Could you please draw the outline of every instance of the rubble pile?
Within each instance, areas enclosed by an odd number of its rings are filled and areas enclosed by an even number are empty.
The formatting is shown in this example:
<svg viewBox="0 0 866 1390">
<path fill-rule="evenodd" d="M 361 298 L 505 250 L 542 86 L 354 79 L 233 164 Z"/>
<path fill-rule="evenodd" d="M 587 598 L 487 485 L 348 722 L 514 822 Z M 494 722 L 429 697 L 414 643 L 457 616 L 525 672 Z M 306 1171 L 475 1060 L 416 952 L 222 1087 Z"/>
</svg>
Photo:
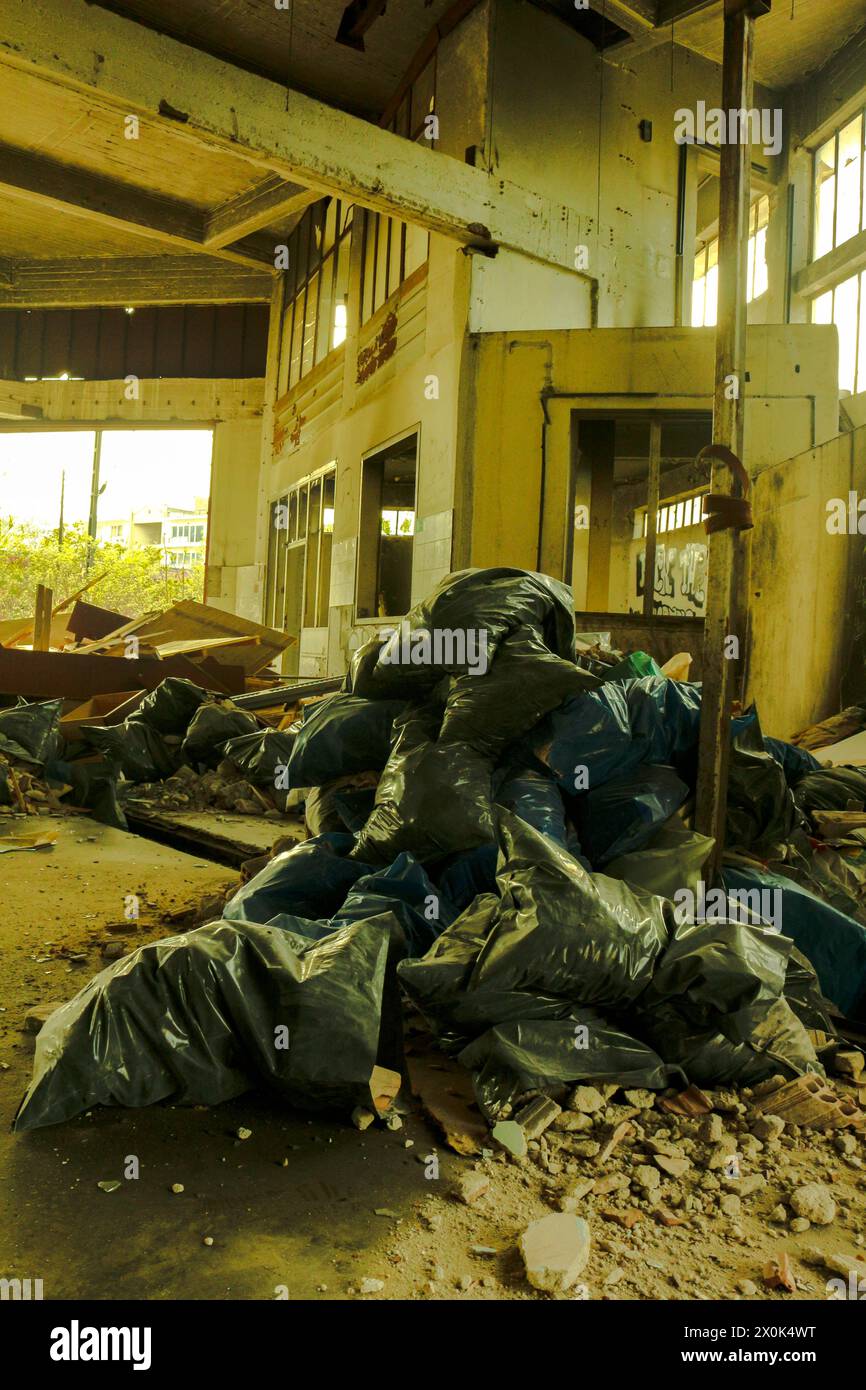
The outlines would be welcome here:
<svg viewBox="0 0 866 1390">
<path fill-rule="evenodd" d="M 792 844 L 808 859 L 812 805 L 800 788 L 823 770 L 811 753 L 764 736 L 754 709 L 733 720 L 725 877 L 705 898 L 700 876 L 712 845 L 691 828 L 701 707 L 700 686 L 668 678 L 633 655 L 625 667 L 578 664 L 570 591 L 545 576 L 500 569 L 452 574 L 391 635 L 375 637 L 355 654 L 343 691 L 310 707 L 292 730 L 227 728 L 229 712 L 186 689 L 158 690 L 107 739 L 120 763 L 158 761 L 189 745 L 195 722 L 215 721 L 199 738 L 196 782 L 174 764 L 159 794 L 193 798 L 216 786 L 302 795 L 326 829 L 269 860 L 227 903 L 220 921 L 147 945 L 101 974 L 52 1016 L 39 1038 L 33 1081 L 15 1119 L 18 1130 L 58 1122 L 95 1104 L 216 1103 L 264 1082 L 292 1105 L 369 1111 L 373 1070 L 403 1071 L 403 1009 L 408 996 L 439 1048 L 464 1067 L 493 1140 L 558 1180 L 575 1176 L 574 1163 L 619 1164 L 618 1150 L 640 1156 L 627 1180 L 640 1202 L 661 1202 L 674 1223 L 689 1194 L 701 1205 L 733 1195 L 713 1166 L 696 1194 L 687 1176 L 708 1144 L 719 1157 L 734 1136 L 759 1156 L 774 1139 L 770 1118 L 748 1136 L 683 1116 L 648 1128 L 642 1114 L 691 1088 L 758 1087 L 772 1078 L 823 1080 L 838 1047 L 832 1014 L 866 1004 L 866 928 L 818 894 L 765 865 L 784 865 Z M 550 1254 L 547 1228 L 526 1243 L 535 1277 L 572 1279 L 582 1238 L 571 1223 L 571 1256 Z M 780 921 L 764 910 L 764 890 L 779 891 Z M 758 887 L 757 899 L 728 878 L 734 872 Z M 617 1211 L 619 1187 L 600 1194 Z M 226 785 L 226 760 L 241 774 Z"/>
<path fill-rule="evenodd" d="M 156 807 L 173 810 L 204 810 L 213 809 L 255 815 L 266 815 L 279 819 L 283 814 L 261 790 L 239 775 L 235 766 L 224 759 L 215 769 L 198 773 L 189 766 L 182 766 L 164 781 L 138 784 L 131 788 L 123 798 L 123 805 L 129 807 Z"/>
</svg>

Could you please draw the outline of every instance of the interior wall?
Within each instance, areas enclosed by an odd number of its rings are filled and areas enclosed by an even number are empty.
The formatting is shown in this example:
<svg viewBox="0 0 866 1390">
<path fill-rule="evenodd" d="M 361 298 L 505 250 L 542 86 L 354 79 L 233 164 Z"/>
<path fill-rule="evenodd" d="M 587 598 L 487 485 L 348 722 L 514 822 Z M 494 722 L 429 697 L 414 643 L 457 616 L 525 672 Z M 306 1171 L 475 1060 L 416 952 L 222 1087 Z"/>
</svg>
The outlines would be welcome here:
<svg viewBox="0 0 866 1390">
<path fill-rule="evenodd" d="M 764 731 L 784 739 L 863 696 L 864 574 L 864 536 L 832 533 L 827 528 L 827 501 L 839 498 L 847 504 L 850 491 L 866 497 L 866 428 L 861 428 L 764 470 L 755 483 L 753 505 L 756 524 L 753 534 L 750 609 L 751 616 L 747 687 L 749 700 L 756 700 Z"/>
</svg>

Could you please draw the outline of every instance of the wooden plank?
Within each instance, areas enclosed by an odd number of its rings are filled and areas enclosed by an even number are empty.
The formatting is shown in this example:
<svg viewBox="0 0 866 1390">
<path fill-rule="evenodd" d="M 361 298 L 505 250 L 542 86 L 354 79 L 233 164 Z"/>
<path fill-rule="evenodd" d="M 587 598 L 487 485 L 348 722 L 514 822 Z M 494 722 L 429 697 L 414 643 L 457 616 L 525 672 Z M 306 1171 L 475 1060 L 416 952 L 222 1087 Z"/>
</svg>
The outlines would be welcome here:
<svg viewBox="0 0 866 1390">
<path fill-rule="evenodd" d="M 12 283 L 0 285 L 0 307 L 45 308 L 87 306 L 145 306 L 149 305 L 251 302 L 268 303 L 274 278 L 266 268 L 257 270 L 220 261 L 209 255 L 156 255 L 144 257 L 97 257 L 63 261 L 36 261 L 18 266 Z M 73 321 L 73 362 L 75 348 L 81 346 L 74 333 L 80 325 Z M 76 365 L 76 374 L 93 375 L 82 369 L 86 362 Z"/>
<path fill-rule="evenodd" d="M 123 615 L 108 609 L 76 599 L 67 623 L 67 627 L 72 636 L 78 641 L 85 639 L 98 640 L 131 620 Z"/>
<path fill-rule="evenodd" d="M 202 671 L 183 656 L 175 656 L 164 661 L 154 658 L 129 659 L 65 652 L 38 652 L 4 647 L 0 649 L 0 694 L 21 695 L 31 698 L 61 698 L 85 700 L 97 694 L 127 691 L 131 688 L 152 690 L 169 676 L 180 676 L 203 686 L 217 687 L 211 674 L 205 681 Z"/>
<path fill-rule="evenodd" d="M 33 629 L 33 647 L 35 651 L 45 652 L 49 650 L 53 595 L 51 590 L 42 584 L 37 584 L 36 599 Z"/>
</svg>

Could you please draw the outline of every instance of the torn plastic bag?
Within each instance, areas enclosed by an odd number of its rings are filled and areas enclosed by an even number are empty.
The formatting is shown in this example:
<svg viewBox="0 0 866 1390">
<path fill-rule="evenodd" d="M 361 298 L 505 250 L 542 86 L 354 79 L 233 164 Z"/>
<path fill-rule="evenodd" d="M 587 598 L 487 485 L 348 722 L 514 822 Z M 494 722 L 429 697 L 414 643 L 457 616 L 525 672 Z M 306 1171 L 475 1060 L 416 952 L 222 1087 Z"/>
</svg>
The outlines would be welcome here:
<svg viewBox="0 0 866 1390">
<path fill-rule="evenodd" d="M 866 808 L 866 768 L 840 766 L 811 772 L 797 781 L 794 790 L 794 799 L 799 808 L 807 815 L 814 811 L 847 810 L 852 803 L 856 809 Z"/>
<path fill-rule="evenodd" d="M 706 862 L 714 845 L 713 839 L 687 829 L 676 816 L 657 831 L 642 849 L 619 856 L 605 864 L 605 873 L 610 877 L 623 879 L 633 886 L 669 899 L 684 888 L 695 893 Z"/>
<path fill-rule="evenodd" d="M 576 800 L 576 821 L 581 846 L 595 868 L 602 867 L 612 859 L 641 849 L 651 840 L 656 832 L 688 799 L 689 789 L 670 766 L 645 764 L 625 774 L 608 779 L 602 786 L 594 788 Z"/>
<path fill-rule="evenodd" d="M 346 857 L 354 844 L 354 837 L 347 834 L 326 834 L 301 843 L 275 857 L 257 874 L 240 888 L 226 905 L 223 914 L 226 920 L 265 923 L 282 914 L 308 919 L 330 919 L 341 908 L 350 889 L 372 867 Z"/>
<path fill-rule="evenodd" d="M 668 1086 L 685 1084 L 679 1067 L 666 1065 L 654 1051 L 591 1009 L 571 1009 L 560 1019 L 537 1019 L 515 1020 L 495 1026 L 459 1053 L 459 1061 L 472 1072 L 476 1096 L 483 1112 L 491 1122 L 527 1090 L 549 1091 L 555 1087 L 583 1082 L 617 1084 L 622 1087 L 660 1090 Z"/>
<path fill-rule="evenodd" d="M 435 886 L 421 865 L 410 854 L 401 854 L 387 869 L 367 874 L 357 880 L 333 919 L 333 927 L 364 919 L 389 910 L 393 911 L 404 931 L 409 958 L 422 956 L 446 927 L 455 919 L 456 911 L 439 888 Z"/>
<path fill-rule="evenodd" d="M 764 918 L 771 917 L 775 925 L 790 938 L 815 969 L 822 992 L 842 1013 L 851 1018 L 866 1021 L 866 927 L 831 906 L 791 879 L 780 874 L 743 865 L 727 866 L 723 870 L 723 880 L 731 899 L 744 893 L 746 905 L 753 911 L 759 911 Z"/>
<path fill-rule="evenodd" d="M 726 829 L 726 842 L 729 847 L 756 848 L 784 844 L 802 821 L 802 815 L 795 803 L 782 767 L 765 748 L 759 719 L 754 711 L 750 711 L 733 735 L 730 756 Z"/>
<path fill-rule="evenodd" d="M 529 628 L 521 628 L 500 641 L 493 659 L 484 672 L 464 674 L 449 678 L 444 687 L 446 704 L 440 737 L 448 741 L 465 742 L 484 755 L 494 757 L 568 697 L 599 686 L 597 678 L 549 650 L 538 633 Z"/>
<path fill-rule="evenodd" d="M 769 926 L 740 920 L 736 904 L 725 907 L 728 919 L 678 923 L 674 939 L 658 963 L 651 983 L 639 1001 L 636 1030 L 657 1048 L 667 1062 L 679 1065 L 696 1085 L 751 1084 L 779 1072 L 789 1078 L 821 1069 L 807 1033 L 783 995 L 793 943 Z"/>
<path fill-rule="evenodd" d="M 503 567 L 486 569 L 469 569 L 448 574 L 428 597 L 415 606 L 375 654 L 370 643 L 357 655 L 351 670 L 351 687 L 354 693 L 370 697 L 378 694 L 422 698 L 443 675 L 466 675 L 484 660 L 488 669 L 495 659 L 498 646 L 507 635 L 525 627 L 537 633 L 547 650 L 568 661 L 575 661 L 573 601 L 569 587 L 543 574 Z"/>
<path fill-rule="evenodd" d="M 83 726 L 80 731 L 82 740 L 86 745 L 99 751 L 112 769 L 128 781 L 138 783 L 162 782 L 176 771 L 181 761 L 180 747 L 171 747 L 163 736 L 147 723 L 135 722 L 131 717 L 117 726 Z"/>
<path fill-rule="evenodd" d="M 370 1072 L 380 1059 L 380 1032 L 396 1005 L 392 964 L 402 950 L 397 924 L 388 916 L 354 923 L 313 942 L 274 928 L 223 921 L 143 946 L 97 975 L 75 998 L 52 1014 L 38 1035 L 33 1078 L 13 1123 L 21 1131 L 61 1122 L 97 1105 L 143 1106 L 160 1102 L 215 1105 L 265 1084 L 291 1105 L 316 1109 L 370 1104 Z"/>
<path fill-rule="evenodd" d="M 295 735 L 289 731 L 267 729 L 230 739 L 223 745 L 222 754 L 254 785 L 268 787 L 275 790 L 288 791 L 288 764 Z"/>
<path fill-rule="evenodd" d="M 491 796 L 491 763 L 465 744 L 436 740 L 439 711 L 431 705 L 411 709 L 395 721 L 395 745 L 378 784 L 374 809 L 359 837 L 352 857 L 371 863 L 391 863 L 404 849 L 423 862 L 494 840 L 494 829 Z"/>
<path fill-rule="evenodd" d="M 63 703 L 61 699 L 33 703 L 20 699 L 16 706 L 0 710 L 0 752 L 13 759 L 40 765 L 52 758 L 56 758 L 65 744 L 58 730 Z"/>
<path fill-rule="evenodd" d="M 541 833 L 547 835 L 563 848 L 568 848 L 568 832 L 562 795 L 548 770 L 539 764 L 539 771 L 529 767 L 516 766 L 496 776 L 494 783 L 496 804 L 514 813 Z"/>
<path fill-rule="evenodd" d="M 200 705 L 193 714 L 181 746 L 182 753 L 192 765 L 198 767 L 215 768 L 223 756 L 223 748 L 230 739 L 259 732 L 260 726 L 254 716 L 227 703 L 209 702 Z"/>
<path fill-rule="evenodd" d="M 169 677 L 144 697 L 138 707 L 128 718 L 127 723 L 143 723 L 160 734 L 183 736 L 197 708 L 210 698 L 207 691 L 186 678 Z"/>
<path fill-rule="evenodd" d="M 341 693 L 311 706 L 292 745 L 288 760 L 288 787 L 293 788 L 316 787 L 345 776 L 384 768 L 390 754 L 393 722 L 406 708 L 404 700 L 367 700 L 351 694 Z"/>
</svg>

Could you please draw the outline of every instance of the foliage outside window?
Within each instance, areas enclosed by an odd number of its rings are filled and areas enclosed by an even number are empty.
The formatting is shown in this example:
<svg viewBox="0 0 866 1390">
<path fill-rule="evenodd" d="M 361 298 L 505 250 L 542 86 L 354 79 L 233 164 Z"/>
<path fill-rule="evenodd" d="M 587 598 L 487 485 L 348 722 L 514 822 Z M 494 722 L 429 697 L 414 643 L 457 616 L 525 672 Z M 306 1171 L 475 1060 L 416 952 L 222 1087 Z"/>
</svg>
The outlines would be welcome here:
<svg viewBox="0 0 866 1390">
<path fill-rule="evenodd" d="M 702 247 L 696 255 L 693 283 L 691 326 L 695 327 L 715 326 L 717 319 L 719 238 L 714 237 Z M 767 231 L 769 220 L 769 196 L 763 195 L 751 204 L 747 256 L 747 302 L 751 302 L 766 292 L 768 285 L 768 275 L 766 253 Z"/>
</svg>

